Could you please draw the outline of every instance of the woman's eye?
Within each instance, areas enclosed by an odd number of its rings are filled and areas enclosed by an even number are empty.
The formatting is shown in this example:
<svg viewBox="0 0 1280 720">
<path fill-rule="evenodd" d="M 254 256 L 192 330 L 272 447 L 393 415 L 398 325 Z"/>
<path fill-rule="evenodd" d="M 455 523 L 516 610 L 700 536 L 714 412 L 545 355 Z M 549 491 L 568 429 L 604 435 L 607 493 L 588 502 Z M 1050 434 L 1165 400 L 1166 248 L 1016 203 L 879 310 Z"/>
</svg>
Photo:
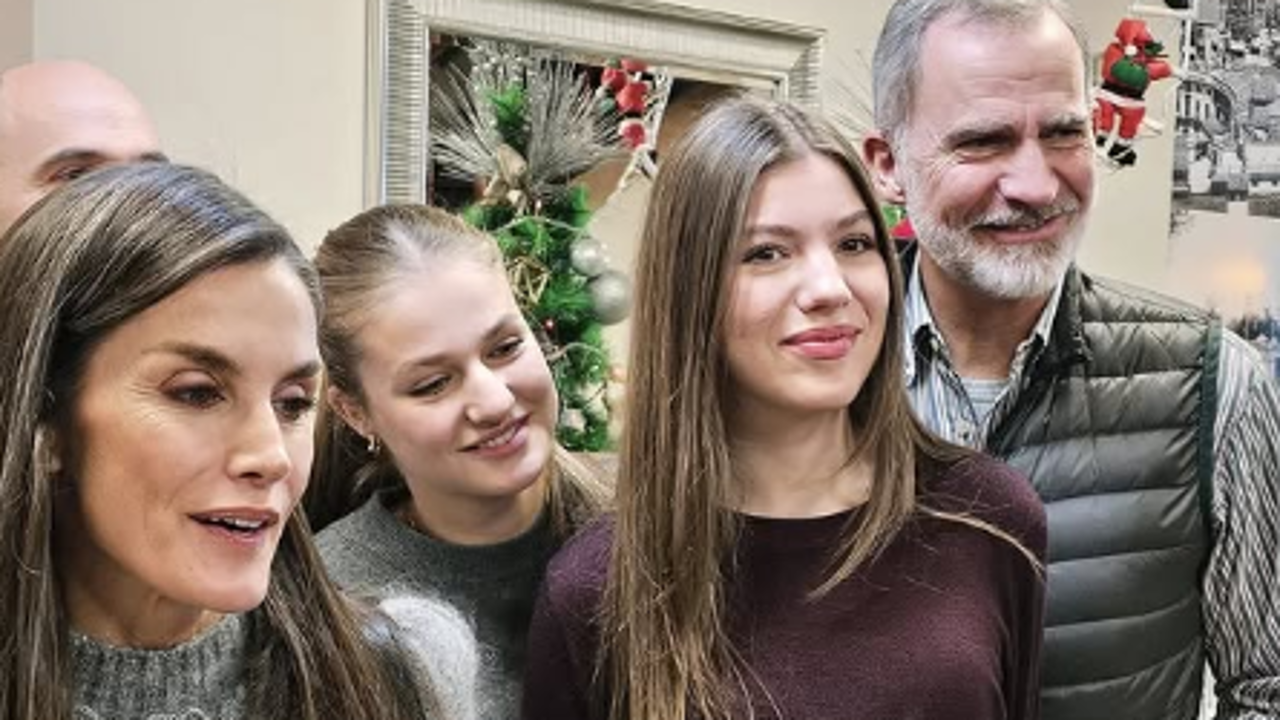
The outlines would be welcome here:
<svg viewBox="0 0 1280 720">
<path fill-rule="evenodd" d="M 875 245 L 873 239 L 864 235 L 858 235 L 846 238 L 840 241 L 839 246 L 840 251 L 849 254 L 858 254 L 869 251 L 874 249 Z"/>
<path fill-rule="evenodd" d="M 497 345 L 491 352 L 491 356 L 499 359 L 511 357 L 517 354 L 524 344 L 524 339 L 521 337 L 515 337 L 504 341 Z"/>
<path fill-rule="evenodd" d="M 441 394 L 448 386 L 450 380 L 446 377 L 438 377 L 413 386 L 409 392 L 411 397 L 426 398 L 433 397 Z"/>
<path fill-rule="evenodd" d="M 76 179 L 90 172 L 95 167 L 88 165 L 70 165 L 60 168 L 49 176 L 51 181 L 58 183 L 65 183 Z"/>
<path fill-rule="evenodd" d="M 743 256 L 743 262 L 747 264 L 761 264 L 774 262 L 784 257 L 783 251 L 780 247 L 773 245 L 757 245 L 748 249 Z"/>
<path fill-rule="evenodd" d="M 180 403 L 198 409 L 208 408 L 220 402 L 223 398 L 222 393 L 216 385 L 191 385 L 172 389 L 167 392 L 168 396 Z"/>
<path fill-rule="evenodd" d="M 316 399 L 309 395 L 298 395 L 277 399 L 275 403 L 279 416 L 286 421 L 293 422 L 300 420 L 313 411 L 316 405 Z"/>
</svg>

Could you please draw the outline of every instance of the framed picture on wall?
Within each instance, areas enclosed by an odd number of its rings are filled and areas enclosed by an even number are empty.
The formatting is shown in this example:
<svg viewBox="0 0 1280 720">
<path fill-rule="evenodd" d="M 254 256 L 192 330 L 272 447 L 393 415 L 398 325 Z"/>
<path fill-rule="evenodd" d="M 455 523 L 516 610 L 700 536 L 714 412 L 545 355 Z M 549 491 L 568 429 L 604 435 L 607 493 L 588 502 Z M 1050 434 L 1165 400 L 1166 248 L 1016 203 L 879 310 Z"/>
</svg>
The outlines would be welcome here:
<svg viewBox="0 0 1280 720">
<path fill-rule="evenodd" d="M 1170 285 L 1186 298 L 1218 311 L 1230 326 L 1257 347 L 1280 377 L 1280 220 L 1280 12 L 1273 4 L 1200 0 L 1194 18 L 1184 23 L 1183 76 L 1178 86 L 1170 251 Z"/>
</svg>

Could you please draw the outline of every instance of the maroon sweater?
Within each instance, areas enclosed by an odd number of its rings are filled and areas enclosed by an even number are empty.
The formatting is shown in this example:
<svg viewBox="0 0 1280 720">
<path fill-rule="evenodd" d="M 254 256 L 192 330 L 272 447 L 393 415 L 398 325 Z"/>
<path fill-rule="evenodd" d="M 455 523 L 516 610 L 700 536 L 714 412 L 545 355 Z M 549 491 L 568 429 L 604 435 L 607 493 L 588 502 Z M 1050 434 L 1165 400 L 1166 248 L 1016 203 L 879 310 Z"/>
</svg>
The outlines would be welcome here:
<svg viewBox="0 0 1280 720">
<path fill-rule="evenodd" d="M 881 555 L 818 600 L 805 597 L 824 577 L 842 530 L 856 511 L 816 519 L 786 520 L 746 517 L 730 596 L 729 637 L 769 694 L 750 689 L 756 717 L 795 720 L 1022 720 L 1038 718 L 1039 665 L 1044 585 L 1028 560 L 1012 545 L 985 532 L 954 521 L 921 517 L 909 523 Z M 606 717 L 591 686 L 598 649 L 595 617 L 606 572 L 613 524 L 604 520 L 586 529 L 560 552 L 550 565 L 532 623 L 523 704 L 525 720 L 569 720 Z M 1015 536 L 1041 560 L 1045 550 L 1045 521 L 1041 504 L 1025 479 L 1006 466 L 977 455 L 938 472 L 922 471 L 925 506 L 981 519 Z"/>
</svg>

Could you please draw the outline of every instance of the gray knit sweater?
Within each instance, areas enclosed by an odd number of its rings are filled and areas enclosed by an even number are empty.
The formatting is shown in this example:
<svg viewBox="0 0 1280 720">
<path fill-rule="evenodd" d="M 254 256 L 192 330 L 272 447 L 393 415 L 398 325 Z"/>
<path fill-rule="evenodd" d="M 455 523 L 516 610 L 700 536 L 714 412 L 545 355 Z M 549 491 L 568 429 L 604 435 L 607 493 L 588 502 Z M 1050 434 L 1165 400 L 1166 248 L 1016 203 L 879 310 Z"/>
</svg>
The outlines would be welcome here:
<svg viewBox="0 0 1280 720">
<path fill-rule="evenodd" d="M 236 720 L 243 717 L 245 696 L 244 657 L 248 625 L 243 615 L 229 615 L 191 641 L 170 649 L 146 650 L 110 646 L 82 635 L 72 634 L 75 717 L 79 720 Z"/>
<path fill-rule="evenodd" d="M 238 720 L 245 718 L 247 685 L 245 658 L 249 623 L 244 615 L 229 615 L 192 640 L 170 649 L 148 650 L 111 646 L 75 632 L 72 636 L 74 687 L 74 717 L 78 720 Z M 477 644 L 465 619 L 446 603 L 405 595 L 393 595 L 380 602 L 378 608 L 395 623 L 401 644 L 407 649 L 417 671 L 426 675 L 440 704 L 441 716 L 429 720 L 474 720 L 478 666 Z"/>
<path fill-rule="evenodd" d="M 473 624 L 480 649 L 479 712 L 484 720 L 507 720 L 518 717 L 528 627 L 536 594 L 548 562 L 558 546 L 548 514 L 544 512 L 531 529 L 511 540 L 484 546 L 462 546 L 441 541 L 415 531 L 402 524 L 388 508 L 408 499 L 404 493 L 383 492 L 372 497 L 363 507 L 321 531 L 316 542 L 331 577 L 346 589 L 379 597 L 387 593 L 404 592 L 439 597 L 455 605 Z"/>
</svg>

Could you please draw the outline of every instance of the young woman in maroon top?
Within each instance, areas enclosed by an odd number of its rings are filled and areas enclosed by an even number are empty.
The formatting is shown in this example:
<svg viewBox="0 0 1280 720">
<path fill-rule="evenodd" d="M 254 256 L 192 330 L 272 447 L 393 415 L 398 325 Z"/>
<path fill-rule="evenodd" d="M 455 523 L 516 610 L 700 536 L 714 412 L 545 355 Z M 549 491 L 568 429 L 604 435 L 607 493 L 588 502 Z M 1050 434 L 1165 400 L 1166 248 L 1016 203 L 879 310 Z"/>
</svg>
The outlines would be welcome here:
<svg viewBox="0 0 1280 720">
<path fill-rule="evenodd" d="M 651 196 L 636 272 L 637 287 L 616 515 L 586 529 L 552 562 L 532 625 L 523 708 L 527 720 L 730 718 L 955 720 L 1036 717 L 1043 594 L 1044 514 L 1026 480 L 991 459 L 944 444 L 924 431 L 910 412 L 903 384 L 902 279 L 878 206 L 855 150 L 826 122 L 793 106 L 742 96 L 711 108 L 664 161 Z"/>
</svg>

